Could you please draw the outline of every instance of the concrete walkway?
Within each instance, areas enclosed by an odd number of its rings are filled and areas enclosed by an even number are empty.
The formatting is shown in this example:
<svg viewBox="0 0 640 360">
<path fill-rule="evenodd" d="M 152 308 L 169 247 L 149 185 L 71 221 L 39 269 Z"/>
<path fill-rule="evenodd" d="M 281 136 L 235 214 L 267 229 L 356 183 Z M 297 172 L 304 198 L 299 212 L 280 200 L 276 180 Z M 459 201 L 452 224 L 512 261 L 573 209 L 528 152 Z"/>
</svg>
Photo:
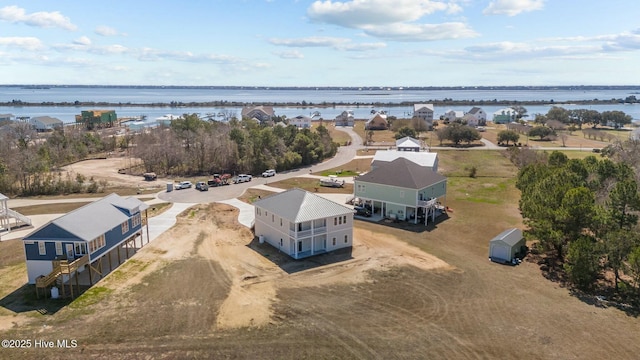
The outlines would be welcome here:
<svg viewBox="0 0 640 360">
<path fill-rule="evenodd" d="M 176 217 L 182 212 L 192 206 L 197 205 L 193 203 L 173 203 L 171 207 L 167 210 L 160 214 L 149 219 L 149 240 L 152 241 L 156 239 L 157 237 L 170 228 L 177 222 Z"/>
</svg>

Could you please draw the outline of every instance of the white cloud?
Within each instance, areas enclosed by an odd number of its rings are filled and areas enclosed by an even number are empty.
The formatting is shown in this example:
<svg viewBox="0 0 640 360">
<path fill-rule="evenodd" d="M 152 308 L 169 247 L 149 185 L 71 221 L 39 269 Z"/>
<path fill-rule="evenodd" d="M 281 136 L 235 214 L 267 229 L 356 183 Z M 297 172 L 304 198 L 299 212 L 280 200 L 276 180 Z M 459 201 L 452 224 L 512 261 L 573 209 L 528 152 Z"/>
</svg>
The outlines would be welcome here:
<svg viewBox="0 0 640 360">
<path fill-rule="evenodd" d="M 0 45 L 2 46 L 13 47 L 22 49 L 30 51 L 40 50 L 44 47 L 42 43 L 38 38 L 32 37 L 0 37 Z"/>
<path fill-rule="evenodd" d="M 304 55 L 298 51 L 296 50 L 292 50 L 290 51 L 276 52 L 274 54 L 281 58 L 286 59 L 303 59 Z"/>
<path fill-rule="evenodd" d="M 483 13 L 486 15 L 501 15 L 514 16 L 524 12 L 528 12 L 537 10 L 541 10 L 544 6 L 545 0 L 495 0 L 490 3 L 488 7 L 484 9 Z"/>
<path fill-rule="evenodd" d="M 271 44 L 279 46 L 294 47 L 302 48 L 307 47 L 326 47 L 344 51 L 360 51 L 373 50 L 386 47 L 386 44 L 382 43 L 352 43 L 350 39 L 345 38 L 325 37 L 305 37 L 307 38 L 285 39 L 280 39 L 274 38 L 268 40 Z"/>
<path fill-rule="evenodd" d="M 77 45 L 87 46 L 91 45 L 92 42 L 91 41 L 87 36 L 82 36 L 79 38 L 74 40 L 73 43 Z"/>
<path fill-rule="evenodd" d="M 111 27 L 107 26 L 99 26 L 95 28 L 94 32 L 99 35 L 104 36 L 114 36 L 119 35 L 118 31 L 115 29 Z"/>
<path fill-rule="evenodd" d="M 59 11 L 49 12 L 36 12 L 27 14 L 25 10 L 14 5 L 0 8 L 0 20 L 1 20 L 13 23 L 23 23 L 27 25 L 45 28 L 61 28 L 66 30 L 75 31 L 78 27 L 71 23 L 70 19 L 64 16 Z"/>
<path fill-rule="evenodd" d="M 430 24 L 406 24 L 400 23 L 383 26 L 372 26 L 364 28 L 365 33 L 371 36 L 377 37 L 389 40 L 402 41 L 428 41 L 463 38 L 470 38 L 478 36 L 476 32 L 469 28 L 466 24 L 456 22 L 454 23 Z"/>
<path fill-rule="evenodd" d="M 342 2 L 338 1 L 327 0 L 325 1 L 315 1 L 307 10 L 307 15 L 312 21 L 332 24 L 344 27 L 363 30 L 367 35 L 395 41 L 426 41 L 474 37 L 478 35 L 464 23 L 451 23 L 435 24 L 419 23 L 419 19 L 437 12 L 445 12 L 449 14 L 460 13 L 463 9 L 459 1 L 399 0 L 355 0 Z"/>
</svg>

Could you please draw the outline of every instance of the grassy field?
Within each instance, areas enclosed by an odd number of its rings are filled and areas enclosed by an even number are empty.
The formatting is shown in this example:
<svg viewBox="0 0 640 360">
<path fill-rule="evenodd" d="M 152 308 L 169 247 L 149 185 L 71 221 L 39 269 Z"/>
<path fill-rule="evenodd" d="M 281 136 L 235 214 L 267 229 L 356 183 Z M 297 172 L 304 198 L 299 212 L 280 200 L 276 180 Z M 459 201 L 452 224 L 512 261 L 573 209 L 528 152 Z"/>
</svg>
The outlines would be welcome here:
<svg viewBox="0 0 640 360">
<path fill-rule="evenodd" d="M 2 349 L 3 358 L 19 359 L 46 358 L 89 358 L 130 359 L 147 358 L 302 359 L 637 359 L 640 321 L 633 315 L 579 295 L 542 276 L 539 265 L 526 260 L 516 268 L 488 262 L 488 241 L 506 228 L 523 225 L 517 206 L 519 193 L 514 186 L 515 168 L 498 151 L 440 151 L 440 169 L 449 177 L 446 204 L 454 211 L 427 228 L 413 231 L 383 224 L 355 221 L 355 231 L 362 236 L 381 234 L 433 255 L 451 265 L 451 269 L 423 270 L 410 266 L 374 269 L 368 273 L 364 281 L 327 284 L 313 282 L 278 289 L 271 322 L 265 326 L 223 330 L 216 325 L 216 318 L 234 280 L 219 263 L 204 258 L 201 247 L 207 244 L 196 228 L 196 224 L 209 224 L 227 213 L 198 211 L 193 219 L 183 216 L 169 234 L 188 233 L 197 239 L 191 245 L 175 244 L 176 247 L 193 246 L 187 257 L 148 265 L 158 267 L 152 273 L 140 278 L 135 286 L 118 291 L 109 291 L 115 279 L 98 284 L 88 296 L 50 316 L 32 310 L 29 321 L 0 330 L 2 338 L 76 339 L 80 346 L 75 349 Z M 23 271 L 21 247 L 14 242 L 1 242 L 0 250 L 0 298 L 6 297 L 24 282 L 15 276 Z M 309 187 L 313 179 L 309 182 L 280 182 L 269 185 Z M 226 241 L 221 228 L 219 234 L 210 234 L 214 242 Z M 301 274 L 287 274 L 285 282 L 300 279 Z M 467 176 L 470 167 L 477 167 L 476 178 Z M 0 308 L 0 315 L 10 316 L 11 309 Z M 265 193 L 248 193 L 248 199 Z M 143 264 L 133 264 L 133 269 L 140 269 Z"/>
</svg>

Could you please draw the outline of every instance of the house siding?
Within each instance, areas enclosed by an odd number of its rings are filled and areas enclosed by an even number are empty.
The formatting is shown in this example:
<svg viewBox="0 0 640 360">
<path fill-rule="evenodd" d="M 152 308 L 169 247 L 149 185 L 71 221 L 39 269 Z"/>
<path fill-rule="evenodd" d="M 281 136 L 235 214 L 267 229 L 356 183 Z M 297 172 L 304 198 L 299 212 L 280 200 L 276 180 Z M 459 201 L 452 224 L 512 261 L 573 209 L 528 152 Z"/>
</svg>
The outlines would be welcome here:
<svg viewBox="0 0 640 360">
<path fill-rule="evenodd" d="M 416 206 L 417 190 L 379 184 L 363 182 L 356 180 L 354 186 L 355 197 L 359 197 L 398 204 L 409 206 Z M 358 191 L 358 185 L 365 185 L 365 191 Z M 400 199 L 400 192 L 404 190 L 404 197 Z"/>
</svg>

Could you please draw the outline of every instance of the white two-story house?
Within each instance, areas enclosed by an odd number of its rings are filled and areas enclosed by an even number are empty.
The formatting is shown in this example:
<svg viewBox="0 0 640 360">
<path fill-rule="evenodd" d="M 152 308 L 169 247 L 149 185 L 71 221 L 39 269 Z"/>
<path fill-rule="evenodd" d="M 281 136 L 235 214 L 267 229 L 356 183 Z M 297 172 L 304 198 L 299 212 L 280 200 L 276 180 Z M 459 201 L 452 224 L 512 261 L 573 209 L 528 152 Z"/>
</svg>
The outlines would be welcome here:
<svg viewBox="0 0 640 360">
<path fill-rule="evenodd" d="M 294 188 L 259 200 L 253 203 L 255 210 L 255 235 L 262 241 L 266 242 L 295 259 L 299 259 L 316 255 L 343 248 L 352 246 L 353 230 L 353 209 L 324 198 L 320 196 L 298 188 Z"/>
</svg>

